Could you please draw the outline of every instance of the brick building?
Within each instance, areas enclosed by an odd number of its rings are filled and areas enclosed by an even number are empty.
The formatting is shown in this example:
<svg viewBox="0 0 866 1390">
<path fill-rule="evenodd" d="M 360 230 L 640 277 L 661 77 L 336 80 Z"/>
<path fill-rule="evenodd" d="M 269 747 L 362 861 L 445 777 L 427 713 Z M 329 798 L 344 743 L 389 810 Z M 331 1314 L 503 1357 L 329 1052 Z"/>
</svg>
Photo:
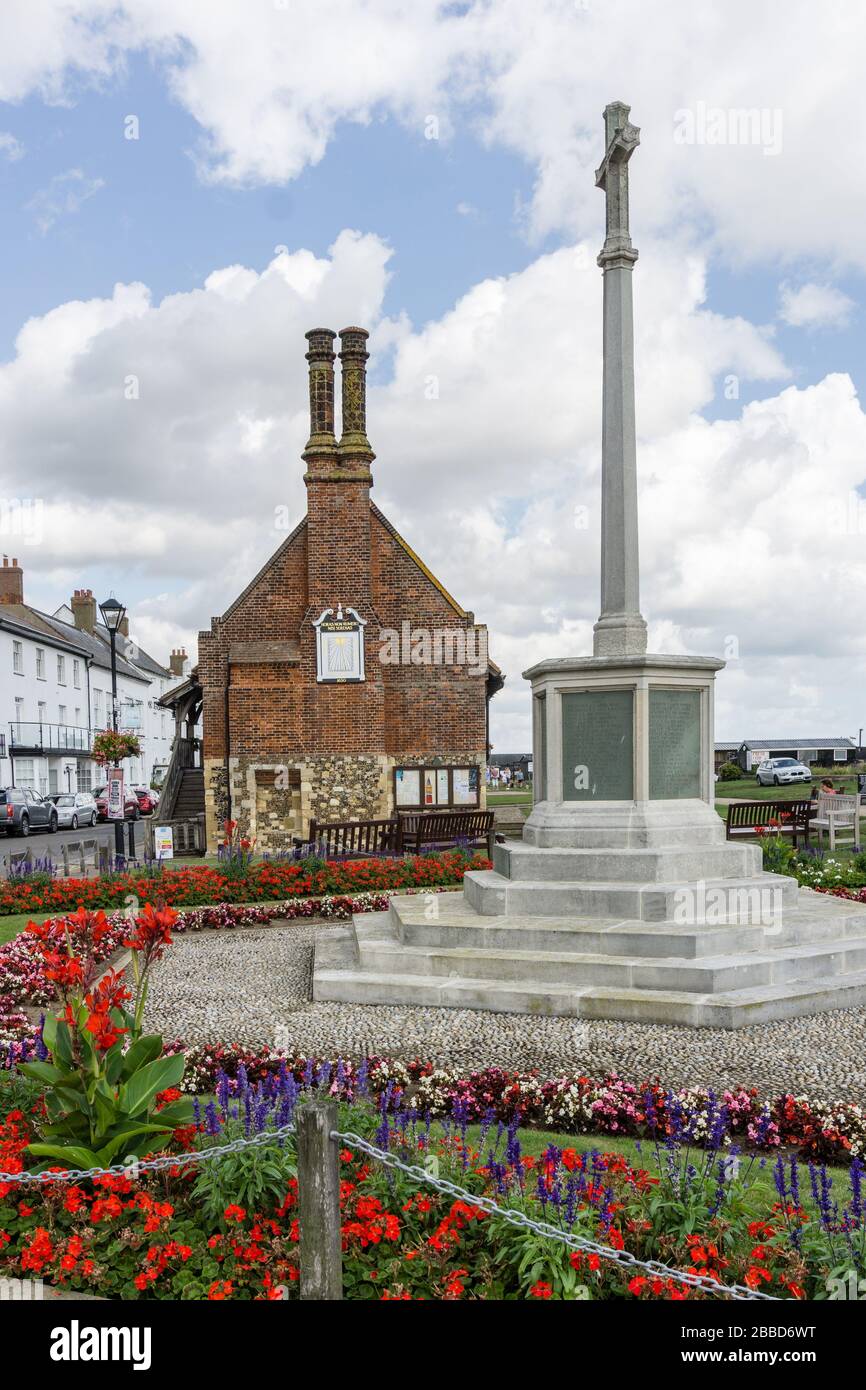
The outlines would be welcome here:
<svg viewBox="0 0 866 1390">
<path fill-rule="evenodd" d="M 250 584 L 200 638 L 197 677 L 203 705 L 203 772 L 209 848 L 218 842 L 223 820 L 230 815 L 264 852 L 282 847 L 307 828 L 309 820 L 357 819 L 391 814 L 395 808 L 484 805 L 489 697 L 502 685 L 502 676 L 487 656 L 486 629 L 451 597 L 371 500 L 373 454 L 366 434 L 366 331 L 351 327 L 341 331 L 342 436 L 334 434 L 335 333 L 321 328 L 307 333 L 311 430 L 304 454 L 308 512 Z"/>
</svg>

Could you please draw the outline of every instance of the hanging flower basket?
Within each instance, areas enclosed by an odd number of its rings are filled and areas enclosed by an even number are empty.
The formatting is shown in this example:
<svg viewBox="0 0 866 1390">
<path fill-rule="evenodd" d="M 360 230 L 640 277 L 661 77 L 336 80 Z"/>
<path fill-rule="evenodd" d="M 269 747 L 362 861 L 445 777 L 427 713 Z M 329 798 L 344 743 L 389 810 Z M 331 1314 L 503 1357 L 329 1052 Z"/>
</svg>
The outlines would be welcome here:
<svg viewBox="0 0 866 1390">
<path fill-rule="evenodd" d="M 117 766 L 126 758 L 134 758 L 140 756 L 140 742 L 138 736 L 134 734 L 116 732 L 112 730 L 105 730 L 96 735 L 93 742 L 92 759 L 101 766 Z"/>
</svg>

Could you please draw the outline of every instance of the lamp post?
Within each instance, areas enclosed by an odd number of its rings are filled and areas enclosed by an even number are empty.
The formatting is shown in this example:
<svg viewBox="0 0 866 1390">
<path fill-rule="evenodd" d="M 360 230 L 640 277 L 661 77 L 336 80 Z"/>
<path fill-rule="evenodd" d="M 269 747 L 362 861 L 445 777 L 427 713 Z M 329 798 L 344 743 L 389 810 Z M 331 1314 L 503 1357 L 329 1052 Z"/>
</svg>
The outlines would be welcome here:
<svg viewBox="0 0 866 1390">
<path fill-rule="evenodd" d="M 117 668 L 116 663 L 116 637 L 126 612 L 125 607 L 117 600 L 112 592 L 107 600 L 99 605 L 104 624 L 109 633 L 110 643 L 112 694 L 112 705 L 111 726 L 114 733 L 118 732 Z M 122 809 L 121 819 L 115 821 L 115 850 L 117 858 L 124 856 L 123 824 L 124 806 Z"/>
</svg>

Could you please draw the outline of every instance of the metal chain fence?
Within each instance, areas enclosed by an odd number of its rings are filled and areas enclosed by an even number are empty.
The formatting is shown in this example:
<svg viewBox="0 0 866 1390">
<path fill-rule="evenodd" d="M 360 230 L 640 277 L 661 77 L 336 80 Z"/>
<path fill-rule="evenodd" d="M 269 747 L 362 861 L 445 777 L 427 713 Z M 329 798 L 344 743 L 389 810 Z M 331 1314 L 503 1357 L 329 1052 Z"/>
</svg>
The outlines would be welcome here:
<svg viewBox="0 0 866 1390">
<path fill-rule="evenodd" d="M 0 1171 L 0 1183 L 29 1185 L 76 1182 L 104 1177 L 122 1177 L 207 1163 L 248 1148 L 283 1144 L 293 1133 L 298 1135 L 298 1187 L 301 1240 L 301 1298 L 340 1298 L 342 1289 L 339 1152 L 336 1145 L 345 1143 L 423 1185 L 471 1205 L 522 1230 L 559 1242 L 568 1249 L 616 1263 L 655 1278 L 669 1280 L 721 1297 L 739 1300 L 780 1301 L 773 1295 L 739 1284 L 722 1284 L 706 1276 L 677 1269 L 571 1233 L 513 1207 L 503 1206 L 489 1197 L 472 1192 L 417 1165 L 407 1163 L 353 1132 L 335 1129 L 338 1110 L 333 1101 L 312 1100 L 298 1109 L 297 1122 L 204 1149 L 99 1167 L 16 1173 Z"/>
</svg>

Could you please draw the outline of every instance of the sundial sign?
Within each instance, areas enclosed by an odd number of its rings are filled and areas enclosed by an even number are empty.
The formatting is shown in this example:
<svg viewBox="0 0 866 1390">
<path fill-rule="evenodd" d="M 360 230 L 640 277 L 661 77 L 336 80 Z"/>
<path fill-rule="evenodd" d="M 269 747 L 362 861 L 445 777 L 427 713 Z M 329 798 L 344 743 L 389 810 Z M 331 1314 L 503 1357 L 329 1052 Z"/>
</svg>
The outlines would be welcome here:
<svg viewBox="0 0 866 1390">
<path fill-rule="evenodd" d="M 313 624 L 317 635 L 317 680 L 321 683 L 337 683 L 360 682 L 365 680 L 364 655 L 364 628 L 367 624 L 352 607 L 344 609 L 341 603 L 336 610 L 327 607 Z"/>
</svg>

